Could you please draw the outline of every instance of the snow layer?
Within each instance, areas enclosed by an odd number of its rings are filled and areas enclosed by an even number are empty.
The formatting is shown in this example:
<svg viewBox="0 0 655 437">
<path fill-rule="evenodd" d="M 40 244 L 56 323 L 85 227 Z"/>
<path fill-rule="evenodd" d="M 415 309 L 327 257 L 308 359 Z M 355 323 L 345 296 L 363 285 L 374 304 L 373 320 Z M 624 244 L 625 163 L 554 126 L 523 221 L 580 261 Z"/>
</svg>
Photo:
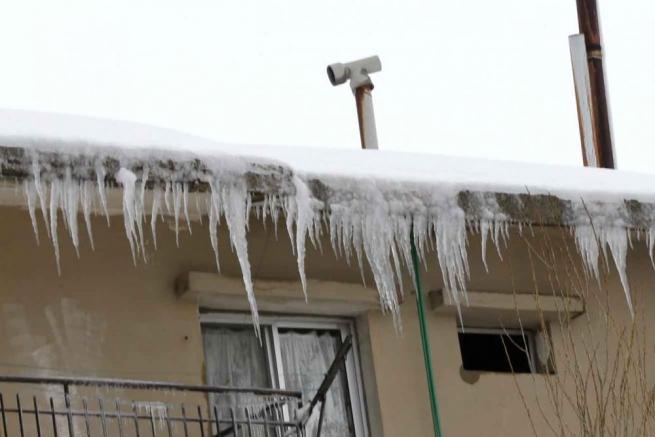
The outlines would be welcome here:
<svg viewBox="0 0 655 437">
<path fill-rule="evenodd" d="M 25 148 L 31 156 L 31 176 L 23 181 L 25 200 L 38 242 L 37 211 L 40 207 L 59 267 L 58 210 L 76 251 L 79 246 L 78 212 L 82 213 L 91 242 L 93 237 L 90 225 L 91 204 L 99 203 L 107 213 L 105 182 L 108 175 L 122 185 L 124 226 L 135 264 L 139 255 L 147 260 L 144 245 L 144 225 L 150 214 L 150 230 L 156 248 L 156 217 L 165 214 L 174 217 L 176 234 L 183 218 L 189 227 L 189 180 L 201 180 L 211 189 L 196 206 L 200 213 L 209 217 L 209 236 L 219 269 L 217 226 L 223 217 L 229 230 L 231 245 L 238 258 L 254 323 L 258 326 L 257 308 L 251 276 L 246 234 L 252 203 L 246 176 L 252 164 L 270 164 L 285 169 L 295 193 L 270 193 L 254 208 L 259 217 L 277 222 L 281 211 L 297 257 L 300 278 L 307 297 L 304 262 L 307 239 L 317 246 L 321 232 L 327 231 L 334 251 L 348 260 L 355 259 L 361 271 L 367 261 L 379 292 L 381 307 L 398 321 L 398 303 L 403 293 L 402 272 L 405 267 L 411 273 L 411 237 L 415 242 L 422 263 L 429 251 L 436 250 L 445 286 L 458 304 L 466 304 L 466 283 L 469 275 L 467 230 L 476 230 L 481 233 L 483 263 L 489 238 L 499 251 L 510 221 L 495 201 L 479 195 L 480 215 L 472 221 L 457 202 L 460 191 L 520 194 L 550 194 L 572 202 L 572 210 L 561 220 L 570 226 L 586 267 L 592 276 L 599 277 L 599 258 L 609 250 L 625 290 L 628 306 L 632 310 L 626 262 L 630 242 L 624 200 L 635 200 L 649 204 L 655 203 L 652 176 L 599 169 L 564 167 L 375 151 L 243 146 L 220 144 L 205 139 L 143 125 L 52 114 L 0 110 L 0 145 Z M 54 171 L 42 152 L 55 152 L 63 157 L 82 156 L 94 162 L 94 178 L 83 177 L 71 162 L 62 174 Z M 145 191 L 152 171 L 162 178 L 161 161 L 177 161 L 177 166 L 163 174 L 165 183 L 152 186 L 152 206 L 146 210 Z M 110 176 L 102 164 L 105 156 L 119 159 L 122 167 Z M 655 226 L 645 230 L 651 254 L 655 243 Z M 199 172 L 184 162 L 200 160 L 207 171 Z M 136 168 L 135 161 L 147 163 Z M 655 213 L 651 213 L 651 223 L 655 223 Z"/>
</svg>

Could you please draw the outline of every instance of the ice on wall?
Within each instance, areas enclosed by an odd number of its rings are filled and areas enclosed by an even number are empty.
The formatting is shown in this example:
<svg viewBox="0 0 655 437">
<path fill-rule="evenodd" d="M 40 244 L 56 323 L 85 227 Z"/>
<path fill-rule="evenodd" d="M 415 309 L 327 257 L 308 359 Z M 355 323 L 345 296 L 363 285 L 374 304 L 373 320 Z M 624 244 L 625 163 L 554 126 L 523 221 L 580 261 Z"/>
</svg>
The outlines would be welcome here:
<svg viewBox="0 0 655 437">
<path fill-rule="evenodd" d="M 256 215 L 265 222 L 270 219 L 276 225 L 282 213 L 297 259 L 298 269 L 305 296 L 309 295 L 305 270 L 306 244 L 312 244 L 320 249 L 321 233 L 328 232 L 333 252 L 359 267 L 363 279 L 366 265 L 370 268 L 383 312 L 390 313 L 399 325 L 399 305 L 408 284 L 403 284 L 403 272 L 408 271 L 413 280 L 411 245 L 413 237 L 420 263 L 426 264 L 429 253 L 436 252 L 443 277 L 443 284 L 459 307 L 467 305 L 467 283 L 470 274 L 468 230 L 478 231 L 481 238 L 481 258 L 487 270 L 487 246 L 490 240 L 502 258 L 501 251 L 508 237 L 510 218 L 504 215 L 493 197 L 477 196 L 479 218 L 471 222 L 458 202 L 459 186 L 444 184 L 437 188 L 416 183 L 402 183 L 372 178 L 321 175 L 320 180 L 329 190 L 329 196 L 317 199 L 308 185 L 317 175 L 297 173 L 288 168 L 294 193 L 283 194 L 269 193 L 254 206 Z M 46 231 L 54 248 L 57 269 L 61 270 L 59 248 L 59 227 L 65 227 L 77 254 L 81 245 L 78 215 L 82 216 L 89 244 L 94 247 L 90 216 L 97 209 L 108 216 L 106 180 L 114 179 L 122 190 L 122 212 L 125 232 L 134 264 L 141 258 L 147 263 L 146 230 L 149 224 L 153 250 L 157 247 L 157 220 L 165 215 L 173 218 L 177 245 L 182 226 L 192 231 L 189 209 L 189 181 L 198 180 L 209 186 L 209 193 L 196 193 L 196 207 L 201 215 L 208 215 L 209 238 L 219 270 L 218 227 L 223 222 L 227 225 L 231 246 L 238 259 L 255 326 L 258 331 L 258 314 L 247 244 L 248 223 L 253 203 L 248 188 L 247 165 L 238 159 L 209 159 L 203 163 L 208 171 L 199 172 L 192 164 L 178 163 L 178 167 L 165 169 L 158 165 L 161 156 L 155 154 L 143 165 L 136 166 L 128 153 L 122 157 L 120 168 L 111 174 L 103 167 L 101 155 L 94 157 L 93 179 L 82 173 L 71 163 L 63 170 L 54 168 L 37 152 L 32 152 L 32 177 L 23 181 L 24 197 L 37 241 L 39 242 L 37 209 L 41 209 Z M 615 204 L 577 201 L 568 222 L 587 270 L 592 277 L 600 278 L 600 260 L 611 256 L 625 290 L 628 306 L 633 312 L 626 262 L 630 242 L 625 210 Z M 655 244 L 655 231 L 650 229 L 646 241 L 652 251 Z"/>
</svg>

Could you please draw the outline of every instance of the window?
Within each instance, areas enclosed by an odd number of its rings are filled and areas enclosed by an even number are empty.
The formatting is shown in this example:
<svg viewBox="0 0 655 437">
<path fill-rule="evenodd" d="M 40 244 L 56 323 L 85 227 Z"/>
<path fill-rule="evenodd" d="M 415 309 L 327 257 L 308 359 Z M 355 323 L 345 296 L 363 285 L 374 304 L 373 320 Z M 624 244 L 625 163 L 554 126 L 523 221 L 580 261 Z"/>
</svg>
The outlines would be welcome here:
<svg viewBox="0 0 655 437">
<path fill-rule="evenodd" d="M 530 331 L 491 329 L 476 329 L 467 328 L 459 330 L 458 334 L 463 367 L 465 370 L 514 373 L 534 373 L 539 370 L 535 362 L 535 331 Z"/>
<path fill-rule="evenodd" d="M 238 387 L 272 387 L 303 392 L 303 403 L 309 402 L 315 394 L 335 356 L 344 338 L 354 330 L 351 322 L 347 320 L 333 319 L 282 317 L 261 317 L 262 343 L 255 337 L 250 315 L 228 313 L 208 313 L 201 316 L 206 362 L 207 382 L 212 385 L 224 385 Z M 345 369 L 333 383 L 326 397 L 326 406 L 322 432 L 322 436 L 365 436 L 365 424 L 361 382 L 356 345 L 353 341 L 353 347 L 346 360 Z M 223 396 L 213 402 L 220 408 L 241 407 L 248 404 L 249 398 L 247 394 Z M 307 424 L 308 435 L 314 435 L 318 409 Z"/>
</svg>

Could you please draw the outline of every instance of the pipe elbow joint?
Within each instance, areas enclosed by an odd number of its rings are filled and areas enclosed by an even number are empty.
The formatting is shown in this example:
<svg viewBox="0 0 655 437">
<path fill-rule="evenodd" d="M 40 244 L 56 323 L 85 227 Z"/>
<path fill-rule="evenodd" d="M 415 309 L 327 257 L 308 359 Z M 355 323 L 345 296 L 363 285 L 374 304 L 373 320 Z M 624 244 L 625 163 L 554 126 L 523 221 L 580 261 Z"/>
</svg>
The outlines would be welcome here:
<svg viewBox="0 0 655 437">
<path fill-rule="evenodd" d="M 329 79 L 333 86 L 341 85 L 350 79 L 350 85 L 353 92 L 358 88 L 364 86 L 374 87 L 369 75 L 373 73 L 381 71 L 381 62 L 378 56 L 372 56 L 370 57 L 361 59 L 344 64 L 340 63 L 330 64 L 327 68 L 327 74 Z"/>
</svg>

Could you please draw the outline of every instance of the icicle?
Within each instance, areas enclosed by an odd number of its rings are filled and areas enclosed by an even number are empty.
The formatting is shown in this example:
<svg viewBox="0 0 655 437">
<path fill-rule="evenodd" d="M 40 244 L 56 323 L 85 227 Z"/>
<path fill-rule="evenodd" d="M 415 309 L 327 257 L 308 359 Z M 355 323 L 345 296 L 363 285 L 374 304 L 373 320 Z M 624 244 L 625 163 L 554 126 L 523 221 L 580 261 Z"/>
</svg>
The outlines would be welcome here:
<svg viewBox="0 0 655 437">
<path fill-rule="evenodd" d="M 157 249 L 157 240 L 156 225 L 157 219 L 159 212 L 162 194 L 161 190 L 157 185 L 153 189 L 153 195 L 151 215 L 151 221 L 150 221 L 152 237 L 155 250 Z"/>
<path fill-rule="evenodd" d="M 168 422 L 168 406 L 162 402 L 140 401 L 132 403 L 132 407 L 142 415 L 152 418 L 154 428 L 155 421 L 157 424 L 157 429 L 162 432 Z"/>
<path fill-rule="evenodd" d="M 138 200 L 136 203 L 136 213 L 135 218 L 137 226 L 138 235 L 140 243 L 141 251 L 144 262 L 147 262 L 147 257 L 145 249 L 145 238 L 143 228 L 143 224 L 145 220 L 145 198 L 146 186 L 148 181 L 149 175 L 149 168 L 145 166 L 142 173 L 142 177 L 140 190 Z"/>
<path fill-rule="evenodd" d="M 314 212 L 311 205 L 311 196 L 308 188 L 298 177 L 294 177 L 293 181 L 296 189 L 295 203 L 296 207 L 295 215 L 296 223 L 296 240 L 297 262 L 300 277 L 304 295 L 306 301 L 308 300 L 307 289 L 307 282 L 305 270 L 305 246 L 307 234 L 313 225 L 314 216 Z"/>
<path fill-rule="evenodd" d="M 32 172 L 34 180 L 35 188 L 39 201 L 41 208 L 42 214 L 48 237 L 50 237 L 50 229 L 48 217 L 47 199 L 47 195 L 42 184 L 41 177 L 41 168 L 39 164 L 38 159 L 36 155 L 34 155 L 32 161 Z"/>
<path fill-rule="evenodd" d="M 586 204 L 583 200 L 572 203 L 574 219 L 571 224 L 575 237 L 576 245 L 581 255 L 584 264 L 588 272 L 597 278 L 600 285 L 600 270 L 598 264 L 601 250 L 606 263 L 610 263 L 607 251 L 608 246 L 618 273 L 625 295 L 627 304 L 631 314 L 634 318 L 634 311 L 629 283 L 627 275 L 627 267 L 628 235 L 629 231 L 623 218 L 626 214 L 623 208 L 609 207 L 603 204 Z"/>
<path fill-rule="evenodd" d="M 411 252 L 411 240 L 413 237 L 413 218 L 403 215 L 398 218 L 395 224 L 395 235 L 394 237 L 396 245 L 400 251 L 400 253 L 410 275 L 413 287 L 416 280 Z"/>
<path fill-rule="evenodd" d="M 469 269 L 467 253 L 467 237 L 464 211 L 457 206 L 456 199 L 451 199 L 440 211 L 433 224 L 438 260 L 441 267 L 445 288 L 450 292 L 457 306 L 461 316 L 460 306 L 462 296 L 467 303 L 468 297 L 466 291 L 466 284 L 469 274 Z"/>
<path fill-rule="evenodd" d="M 487 240 L 489 235 L 490 227 L 489 222 L 485 220 L 481 220 L 479 224 L 480 228 L 481 248 L 481 252 L 483 264 L 486 272 L 489 273 L 489 270 L 486 257 L 487 251 Z"/>
<path fill-rule="evenodd" d="M 92 193 L 93 187 L 91 182 L 86 181 L 83 183 L 82 196 L 82 209 L 88 236 L 92 250 L 95 250 L 93 236 L 92 232 L 91 217 L 91 211 Z"/>
<path fill-rule="evenodd" d="M 236 180 L 226 186 L 223 186 L 221 190 L 221 198 L 225 217 L 230 235 L 232 246 L 236 252 L 242 272 L 244 284 L 250 307 L 256 334 L 260 338 L 259 317 L 255 298 L 247 249 L 246 227 L 246 223 L 248 219 L 246 215 L 247 197 L 248 196 L 245 181 L 240 181 Z"/>
<path fill-rule="evenodd" d="M 135 239 L 136 235 L 135 222 L 136 222 L 135 201 L 135 185 L 137 178 L 135 174 L 129 170 L 123 167 L 121 167 L 115 176 L 116 181 L 123 186 L 123 210 L 125 231 L 130 247 L 132 254 L 133 262 L 136 266 L 136 243 Z"/>
<path fill-rule="evenodd" d="M 492 241 L 495 245 L 496 251 L 501 261 L 503 260 L 501 249 L 501 240 L 506 248 L 507 242 L 507 222 L 499 220 L 494 218 L 492 225 L 493 230 L 492 234 Z"/>
<path fill-rule="evenodd" d="M 333 250 L 338 259 L 340 251 L 338 245 L 338 237 L 337 239 L 338 234 L 337 225 L 336 214 L 332 213 L 330 217 L 331 219 L 329 223 L 330 242 Z"/>
<path fill-rule="evenodd" d="M 246 231 L 249 231 L 249 218 L 251 217 L 252 201 L 252 194 L 246 191 L 246 214 L 245 212 L 246 222 L 245 220 Z"/>
<path fill-rule="evenodd" d="M 395 322 L 400 322 L 397 318 L 399 314 L 398 301 L 394 271 L 390 259 L 390 252 L 393 241 L 393 231 L 387 215 L 382 211 L 378 209 L 366 214 L 364 218 L 363 233 L 364 252 L 371 268 L 378 292 L 380 296 L 380 302 L 383 310 L 391 312 Z"/>
<path fill-rule="evenodd" d="M 218 258 L 218 225 L 220 221 L 221 213 L 221 203 L 220 186 L 217 181 L 210 180 L 209 183 L 210 190 L 209 195 L 209 237 L 214 253 L 214 259 L 216 263 L 216 271 L 220 273 L 221 267 Z"/>
<path fill-rule="evenodd" d="M 190 235 L 192 234 L 191 223 L 191 221 L 189 217 L 188 200 L 189 196 L 189 186 L 187 182 L 184 182 L 182 188 L 183 186 L 183 209 L 185 220 L 187 224 L 188 230 Z"/>
<path fill-rule="evenodd" d="M 179 248 L 179 224 L 180 212 L 182 200 L 182 189 L 180 183 L 174 183 L 172 187 L 173 189 L 173 200 L 174 222 L 175 228 L 176 244 Z"/>
<path fill-rule="evenodd" d="M 363 285 L 366 286 L 366 282 L 364 273 L 364 269 L 363 260 L 364 262 L 363 246 L 361 226 L 361 219 L 358 219 L 360 225 L 353 227 L 352 238 L 352 243 L 355 249 L 355 253 L 359 269 L 362 282 Z"/>
<path fill-rule="evenodd" d="M 628 231 L 622 227 L 613 227 L 603 232 L 603 240 L 609 247 L 616 266 L 625 295 L 628 307 L 633 318 L 635 314 L 631 296 L 631 292 L 627 275 L 627 262 L 628 240 Z"/>
<path fill-rule="evenodd" d="M 654 251 L 655 249 L 655 225 L 651 225 L 647 232 L 648 234 L 647 240 L 647 244 L 649 255 L 654 269 L 655 267 Z"/>
<path fill-rule="evenodd" d="M 61 275 L 60 255 L 58 243 L 57 224 L 57 211 L 60 199 L 60 184 L 59 180 L 55 179 L 50 183 L 50 203 L 49 207 L 50 215 L 50 233 L 51 239 L 55 253 L 56 262 L 58 274 Z"/>
<path fill-rule="evenodd" d="M 291 244 L 292 253 L 294 254 L 296 253 L 294 233 L 293 232 L 293 223 L 297 209 L 296 201 L 295 197 L 290 197 L 286 199 L 284 206 L 286 218 L 286 228 Z"/>
<path fill-rule="evenodd" d="M 217 232 L 218 222 L 220 215 L 220 197 L 218 187 L 214 185 L 211 186 L 209 213 L 209 223 L 210 241 L 214 253 L 217 270 L 220 273 L 220 268 L 218 246 L 218 239 Z"/>
<path fill-rule="evenodd" d="M 336 254 L 342 253 L 348 258 L 350 251 L 349 244 L 354 245 L 356 254 L 361 267 L 361 259 L 365 255 L 372 272 L 374 281 L 378 291 L 381 307 L 384 312 L 390 312 L 393 316 L 397 329 L 400 330 L 397 281 L 394 259 L 395 244 L 396 238 L 394 220 L 390 215 L 385 202 L 380 193 L 372 189 L 364 189 L 365 198 L 357 199 L 353 209 L 346 207 L 331 207 L 328 225 L 331 243 Z M 320 222 L 321 216 L 317 215 L 313 220 Z M 361 268 L 362 276 L 363 281 L 363 268 Z"/>
<path fill-rule="evenodd" d="M 171 208 L 171 203 L 170 199 L 171 193 L 171 182 L 166 182 L 165 186 L 164 197 L 164 202 L 166 209 L 166 211 L 169 216 L 172 215 Z"/>
<path fill-rule="evenodd" d="M 80 191 L 80 184 L 72 178 L 72 171 L 70 167 L 66 167 L 63 188 L 63 211 L 71 238 L 77 256 L 79 259 L 79 236 L 77 219 Z"/>
<path fill-rule="evenodd" d="M 199 200 L 200 194 L 196 192 L 194 196 L 195 200 L 196 211 L 198 216 L 199 222 L 202 227 L 203 224 L 203 213 L 201 209 Z M 189 224 L 189 228 L 191 231 L 191 228 Z"/>
<path fill-rule="evenodd" d="M 598 263 L 600 252 L 598 241 L 592 225 L 581 224 L 574 227 L 574 233 L 576 245 L 581 256 L 587 272 L 593 277 L 599 281 L 600 279 L 600 275 Z"/>
<path fill-rule="evenodd" d="M 102 208 L 107 221 L 107 225 L 110 226 L 110 217 L 108 211 L 108 204 L 106 194 L 105 185 L 106 171 L 101 161 L 97 161 L 95 167 L 98 192 Z"/>
<path fill-rule="evenodd" d="M 271 206 L 271 214 L 274 227 L 274 233 L 275 239 L 277 242 L 278 238 L 278 226 L 279 222 L 280 208 L 277 201 L 273 198 L 272 197 L 272 202 L 276 202 Z"/>
<path fill-rule="evenodd" d="M 394 267 L 399 289 L 400 295 L 402 298 L 404 295 L 404 290 L 402 276 L 402 268 L 398 254 L 395 244 L 391 244 L 391 253 Z"/>
<path fill-rule="evenodd" d="M 40 245 L 38 226 L 36 215 L 35 206 L 37 194 L 33 183 L 27 180 L 23 181 L 23 186 L 29 214 L 35 237 L 37 245 Z"/>
</svg>

